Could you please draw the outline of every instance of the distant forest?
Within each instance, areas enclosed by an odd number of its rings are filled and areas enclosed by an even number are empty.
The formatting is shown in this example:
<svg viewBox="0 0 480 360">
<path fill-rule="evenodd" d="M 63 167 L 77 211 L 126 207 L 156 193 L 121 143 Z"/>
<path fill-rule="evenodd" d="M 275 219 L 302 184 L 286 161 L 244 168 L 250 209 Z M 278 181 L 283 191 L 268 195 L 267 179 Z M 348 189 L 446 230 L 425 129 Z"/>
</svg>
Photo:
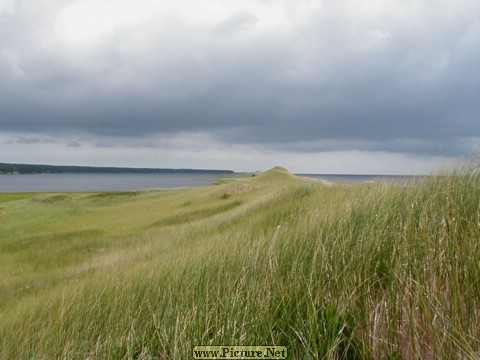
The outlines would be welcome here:
<svg viewBox="0 0 480 360">
<path fill-rule="evenodd" d="M 231 170 L 215 170 L 193 169 L 180 169 L 158 168 L 139 168 L 117 167 L 102 167 L 80 166 L 64 166 L 44 165 L 22 164 L 14 164 L 0 163 L 0 174 L 48 174 L 77 173 L 98 173 L 125 174 L 129 173 L 146 174 L 177 173 L 196 173 L 200 174 L 205 173 L 235 173 Z"/>
</svg>

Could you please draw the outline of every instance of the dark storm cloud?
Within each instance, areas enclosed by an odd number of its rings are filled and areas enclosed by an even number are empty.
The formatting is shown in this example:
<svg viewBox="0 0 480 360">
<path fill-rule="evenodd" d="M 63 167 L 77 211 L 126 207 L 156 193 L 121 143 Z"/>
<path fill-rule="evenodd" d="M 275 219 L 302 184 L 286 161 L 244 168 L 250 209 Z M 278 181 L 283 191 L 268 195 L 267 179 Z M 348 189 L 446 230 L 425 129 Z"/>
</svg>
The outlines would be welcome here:
<svg viewBox="0 0 480 360">
<path fill-rule="evenodd" d="M 241 144 L 259 144 L 276 149 L 296 151 L 361 150 L 457 155 L 477 150 L 480 137 L 480 7 L 475 0 L 457 5 L 451 0 L 434 5 L 414 1 L 412 13 L 400 11 L 366 15 L 357 13 L 348 1 L 342 6 L 327 1 L 299 20 L 291 19 L 290 28 L 260 31 L 256 28 L 263 20 L 249 11 L 237 12 L 204 26 L 168 17 L 126 30 L 119 30 L 89 46 L 66 44 L 53 36 L 56 7 L 42 8 L 39 4 L 35 10 L 21 1 L 14 12 L 0 14 L 0 124 L 0 131 L 15 133 L 79 133 L 99 137 L 138 138 L 182 132 L 204 132 L 212 134 L 220 141 Z"/>
</svg>

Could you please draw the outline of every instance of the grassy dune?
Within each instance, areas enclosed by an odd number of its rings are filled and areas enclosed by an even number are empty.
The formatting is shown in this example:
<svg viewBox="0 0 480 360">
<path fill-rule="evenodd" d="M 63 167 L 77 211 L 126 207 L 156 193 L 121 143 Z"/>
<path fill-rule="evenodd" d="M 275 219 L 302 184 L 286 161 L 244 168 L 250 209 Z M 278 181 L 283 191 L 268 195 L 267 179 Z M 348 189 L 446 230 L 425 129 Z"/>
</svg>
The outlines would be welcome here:
<svg viewBox="0 0 480 360">
<path fill-rule="evenodd" d="M 454 359 L 474 359 L 480 357 L 480 172 L 476 166 L 451 174 L 407 185 L 383 183 L 327 186 L 318 181 L 297 178 L 279 167 L 254 177 L 225 180 L 220 185 L 206 188 L 92 194 L 0 194 L 0 359 L 67 359 L 191 359 L 193 345 L 285 345 L 291 359 Z"/>
</svg>

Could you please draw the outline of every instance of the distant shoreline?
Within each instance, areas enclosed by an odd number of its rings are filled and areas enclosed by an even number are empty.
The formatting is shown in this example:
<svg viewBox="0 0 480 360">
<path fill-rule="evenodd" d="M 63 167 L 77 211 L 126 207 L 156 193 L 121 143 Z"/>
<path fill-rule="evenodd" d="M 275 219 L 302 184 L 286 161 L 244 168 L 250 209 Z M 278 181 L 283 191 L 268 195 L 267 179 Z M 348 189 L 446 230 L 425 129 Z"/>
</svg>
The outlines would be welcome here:
<svg viewBox="0 0 480 360">
<path fill-rule="evenodd" d="M 168 173 L 173 174 L 216 174 L 234 174 L 234 170 L 191 169 L 157 168 L 141 168 L 119 167 L 104 167 L 82 166 L 41 165 L 31 164 L 20 164 L 0 163 L 0 175 L 42 174 L 164 174 Z"/>
</svg>

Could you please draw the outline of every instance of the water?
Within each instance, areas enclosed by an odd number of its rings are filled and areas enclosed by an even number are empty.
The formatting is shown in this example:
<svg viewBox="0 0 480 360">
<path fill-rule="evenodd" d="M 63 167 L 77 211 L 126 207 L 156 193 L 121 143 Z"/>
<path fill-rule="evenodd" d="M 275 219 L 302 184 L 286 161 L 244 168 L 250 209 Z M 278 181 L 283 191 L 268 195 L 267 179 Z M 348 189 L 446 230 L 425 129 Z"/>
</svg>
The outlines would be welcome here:
<svg viewBox="0 0 480 360">
<path fill-rule="evenodd" d="M 352 184 L 369 182 L 380 181 L 407 182 L 411 180 L 423 178 L 426 176 L 395 175 L 346 175 L 324 174 L 297 174 L 298 176 L 310 178 L 317 179 L 325 180 L 334 183 L 343 183 Z"/>
<path fill-rule="evenodd" d="M 212 179 L 224 176 L 231 176 L 231 173 L 221 174 L 217 173 L 173 173 L 151 174 L 36 174 L 14 175 L 0 175 L 0 193 L 15 192 L 89 192 L 112 191 L 120 191 L 167 188 L 211 186 L 216 182 Z M 324 180 L 335 183 L 347 183 L 352 184 L 382 180 L 404 182 L 417 178 L 412 176 L 390 176 L 368 175 L 340 175 L 318 174 L 296 174 L 299 176 Z"/>
<path fill-rule="evenodd" d="M 88 192 L 137 190 L 163 188 L 193 187 L 197 187 L 213 185 L 215 181 L 211 179 L 223 176 L 217 172 L 215 173 L 203 173 L 199 174 L 191 173 L 173 173 L 151 174 L 36 174 L 14 175 L 0 175 L 0 193 L 13 192 Z"/>
</svg>

